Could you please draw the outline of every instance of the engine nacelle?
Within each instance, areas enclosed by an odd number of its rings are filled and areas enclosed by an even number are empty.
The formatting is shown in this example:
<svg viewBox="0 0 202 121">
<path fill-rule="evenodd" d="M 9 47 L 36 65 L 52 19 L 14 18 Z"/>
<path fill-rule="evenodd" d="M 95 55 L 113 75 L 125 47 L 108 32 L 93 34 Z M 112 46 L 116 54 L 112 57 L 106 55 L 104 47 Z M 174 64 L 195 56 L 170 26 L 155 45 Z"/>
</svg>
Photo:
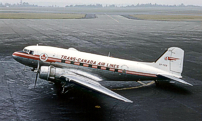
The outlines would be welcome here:
<svg viewBox="0 0 202 121">
<path fill-rule="evenodd" d="M 60 76 L 64 73 L 64 69 L 58 68 L 53 67 L 55 66 L 41 66 L 39 78 L 46 80 L 55 80 L 59 78 L 60 78 Z"/>
</svg>

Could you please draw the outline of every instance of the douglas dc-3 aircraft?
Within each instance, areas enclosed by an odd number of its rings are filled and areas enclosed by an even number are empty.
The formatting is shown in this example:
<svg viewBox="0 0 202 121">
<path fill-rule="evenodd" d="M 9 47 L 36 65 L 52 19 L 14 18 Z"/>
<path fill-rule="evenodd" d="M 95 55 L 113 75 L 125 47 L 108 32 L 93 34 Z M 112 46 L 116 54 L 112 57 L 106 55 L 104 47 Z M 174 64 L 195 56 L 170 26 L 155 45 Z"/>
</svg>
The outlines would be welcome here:
<svg viewBox="0 0 202 121">
<path fill-rule="evenodd" d="M 23 51 L 14 52 L 12 56 L 17 61 L 27 66 L 33 67 L 33 71 L 36 72 L 35 86 L 39 75 L 39 78 L 56 83 L 60 83 L 62 87 L 62 91 L 63 93 L 67 92 L 69 85 L 76 84 L 96 91 L 120 100 L 127 102 L 132 102 L 132 101 L 106 88 L 99 83 L 99 81 L 105 81 L 103 80 L 114 81 L 135 81 L 154 80 L 158 85 L 160 81 L 174 81 L 179 82 L 184 84 L 193 85 L 179 78 L 182 78 L 181 74 L 183 69 L 183 65 L 184 51 L 177 47 L 172 47 L 167 50 L 156 62 L 140 62 L 121 59 L 108 56 L 97 55 L 79 51 L 73 48 L 65 49 L 55 47 L 45 46 L 37 46 L 29 46 L 24 48 Z"/>
</svg>

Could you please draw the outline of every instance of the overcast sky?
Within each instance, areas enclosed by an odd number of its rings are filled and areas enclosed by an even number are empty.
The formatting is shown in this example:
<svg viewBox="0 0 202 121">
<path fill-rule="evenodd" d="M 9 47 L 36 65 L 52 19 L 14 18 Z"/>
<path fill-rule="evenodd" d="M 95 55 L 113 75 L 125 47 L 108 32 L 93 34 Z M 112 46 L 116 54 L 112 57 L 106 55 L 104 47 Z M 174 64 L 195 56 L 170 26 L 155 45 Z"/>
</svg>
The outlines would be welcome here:
<svg viewBox="0 0 202 121">
<path fill-rule="evenodd" d="M 135 4 L 135 5 L 139 3 L 142 4 L 149 3 L 156 4 L 154 3 L 160 4 L 177 5 L 181 4 L 182 3 L 186 5 L 195 5 L 202 6 L 202 0 L 22 0 L 23 2 L 27 2 L 31 4 L 33 4 L 45 6 L 55 5 L 60 6 L 64 6 L 72 4 L 97 4 L 95 3 L 104 4 L 111 4 L 122 5 Z M 20 3 L 20 0 L 0 0 L 0 3 Z"/>
</svg>

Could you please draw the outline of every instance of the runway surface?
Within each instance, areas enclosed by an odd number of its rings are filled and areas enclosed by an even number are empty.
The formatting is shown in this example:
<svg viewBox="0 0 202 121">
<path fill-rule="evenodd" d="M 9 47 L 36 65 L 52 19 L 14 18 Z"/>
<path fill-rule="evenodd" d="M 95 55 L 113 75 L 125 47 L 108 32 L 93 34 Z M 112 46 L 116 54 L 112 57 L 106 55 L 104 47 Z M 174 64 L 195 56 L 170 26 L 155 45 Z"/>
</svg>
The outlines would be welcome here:
<svg viewBox="0 0 202 121">
<path fill-rule="evenodd" d="M 111 15 L 106 14 L 102 15 L 97 15 L 97 18 L 93 19 L 61 20 L 34 20 L 30 19 L 24 20 L 1 19 L 0 22 L 0 87 L 0 121 L 8 120 L 17 121 L 33 121 L 50 120 L 54 121 L 71 120 L 75 121 L 80 120 L 128 121 L 141 120 L 159 121 L 168 120 L 202 120 L 202 40 L 202 22 L 171 21 L 159 21 L 131 20 L 119 15 Z M 115 57 L 138 61 L 154 61 L 168 48 L 174 46 L 180 47 L 185 51 L 183 79 L 195 86 L 179 84 L 162 85 L 161 87 L 157 87 L 151 81 L 142 83 L 149 84 L 145 86 L 140 82 L 102 82 L 103 85 L 126 97 L 135 103 L 127 103 L 90 91 L 82 89 L 76 89 L 71 91 L 63 98 L 56 96 L 55 87 L 44 80 L 39 79 L 36 90 L 34 87 L 35 73 L 31 72 L 28 67 L 24 69 L 24 66 L 13 60 L 11 56 L 14 51 L 22 50 L 25 46 L 38 44 L 66 48 L 73 47 L 81 51 L 89 52 L 108 56 L 109 51 L 113 57 Z"/>
</svg>

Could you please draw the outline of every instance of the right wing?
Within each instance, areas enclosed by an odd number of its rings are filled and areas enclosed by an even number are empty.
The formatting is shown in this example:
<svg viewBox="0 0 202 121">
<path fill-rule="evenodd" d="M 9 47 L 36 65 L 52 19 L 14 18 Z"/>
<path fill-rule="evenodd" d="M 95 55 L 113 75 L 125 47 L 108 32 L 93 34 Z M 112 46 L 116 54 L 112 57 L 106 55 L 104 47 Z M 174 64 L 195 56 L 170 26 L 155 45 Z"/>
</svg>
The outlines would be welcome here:
<svg viewBox="0 0 202 121">
<path fill-rule="evenodd" d="M 121 100 L 125 102 L 129 102 L 132 103 L 134 102 L 130 100 L 110 90 L 106 88 L 99 83 L 95 81 L 85 77 L 79 75 L 73 74 L 75 75 L 68 74 L 66 74 L 60 77 L 67 79 L 65 80 L 82 86 L 83 86 L 91 89 L 101 93 L 117 99 Z"/>
</svg>

